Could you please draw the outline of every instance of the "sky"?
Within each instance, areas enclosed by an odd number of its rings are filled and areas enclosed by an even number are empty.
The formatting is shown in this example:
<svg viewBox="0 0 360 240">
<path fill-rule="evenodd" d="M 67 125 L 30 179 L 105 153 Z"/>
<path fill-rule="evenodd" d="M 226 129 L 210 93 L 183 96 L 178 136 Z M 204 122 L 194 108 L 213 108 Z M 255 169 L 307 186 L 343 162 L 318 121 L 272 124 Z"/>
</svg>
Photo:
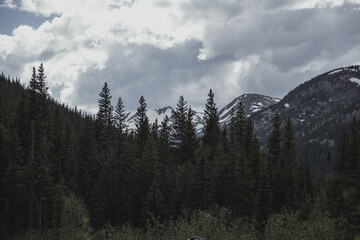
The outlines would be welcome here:
<svg viewBox="0 0 360 240">
<path fill-rule="evenodd" d="M 20 78 L 24 84 L 28 84 L 34 66 L 38 67 L 43 61 L 51 96 L 60 101 L 92 113 L 97 113 L 99 93 L 106 81 L 111 89 L 113 106 L 120 96 L 127 110 L 136 110 L 140 96 L 144 96 L 149 109 L 161 108 L 169 105 L 175 107 L 181 94 L 195 110 L 203 110 L 210 87 L 214 91 L 216 104 L 220 109 L 235 98 L 246 93 L 256 93 L 281 98 L 295 87 L 317 75 L 335 68 L 360 64 L 360 0 L 175 0 L 0 0 L 0 70 L 9 75 Z"/>
</svg>

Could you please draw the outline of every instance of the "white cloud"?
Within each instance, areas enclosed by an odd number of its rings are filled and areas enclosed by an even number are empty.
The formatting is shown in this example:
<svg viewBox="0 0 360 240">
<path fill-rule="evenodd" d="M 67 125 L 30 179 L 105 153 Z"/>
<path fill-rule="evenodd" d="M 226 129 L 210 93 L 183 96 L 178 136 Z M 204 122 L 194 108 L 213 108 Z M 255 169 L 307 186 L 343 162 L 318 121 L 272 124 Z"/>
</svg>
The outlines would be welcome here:
<svg viewBox="0 0 360 240">
<path fill-rule="evenodd" d="M 112 93 L 124 96 L 130 109 L 134 109 L 141 94 L 146 94 L 153 108 L 176 103 L 179 95 L 183 95 L 196 107 L 204 105 L 209 88 L 213 88 L 217 96 L 218 106 L 222 106 L 244 92 L 256 92 L 281 97 L 297 84 L 322 71 L 330 68 L 354 64 L 359 59 L 360 33 L 358 12 L 345 6 L 360 4 L 360 0 L 325 0 L 307 1 L 261 0 L 257 1 L 247 0 L 238 1 L 234 0 L 179 0 L 175 1 L 155 0 L 24 0 L 18 1 L 6 0 L 2 6 L 10 8 L 14 8 L 40 15 L 52 16 L 52 20 L 45 22 L 36 29 L 23 25 L 13 30 L 12 35 L 0 35 L 0 64 L 5 72 L 22 77 L 23 81 L 27 83 L 32 67 L 44 61 L 50 87 L 59 99 L 72 105 L 78 105 L 92 111 L 96 108 L 98 94 L 104 81 L 111 82 Z"/>
<path fill-rule="evenodd" d="M 12 8 L 12 9 L 17 7 L 15 3 L 14 4 L 14 0 L 5 0 L 0 6 L 1 7 Z"/>
</svg>

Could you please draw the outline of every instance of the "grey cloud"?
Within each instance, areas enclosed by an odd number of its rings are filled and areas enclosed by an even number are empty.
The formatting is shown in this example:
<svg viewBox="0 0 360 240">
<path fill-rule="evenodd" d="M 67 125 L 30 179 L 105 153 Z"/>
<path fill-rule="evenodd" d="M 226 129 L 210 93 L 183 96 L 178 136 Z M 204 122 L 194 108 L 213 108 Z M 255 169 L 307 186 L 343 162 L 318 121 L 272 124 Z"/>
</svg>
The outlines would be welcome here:
<svg viewBox="0 0 360 240">
<path fill-rule="evenodd" d="M 111 55 L 106 64 L 106 68 L 100 71 L 93 69 L 79 76 L 73 101 L 79 104 L 87 104 L 91 103 L 96 104 L 96 100 L 104 82 L 107 81 L 111 89 L 114 100 L 119 97 L 123 98 L 127 109 L 133 110 L 137 108 L 139 97 L 143 94 L 149 106 L 156 108 L 164 105 L 175 104 L 179 96 L 173 96 L 172 91 L 176 85 L 193 81 L 197 81 L 200 77 L 208 72 L 207 66 L 212 64 L 211 63 L 204 65 L 199 63 L 197 59 L 198 52 L 201 47 L 201 43 L 194 41 L 188 41 L 165 50 L 159 49 L 149 45 L 140 45 L 132 44 L 126 47 L 118 45 L 112 47 Z"/>
<path fill-rule="evenodd" d="M 261 0 L 255 3 L 260 6 L 252 8 L 247 6 L 247 1 L 194 0 L 182 5 L 183 22 L 199 22 L 203 26 L 204 35 L 166 49 L 160 49 L 149 44 L 122 44 L 108 43 L 106 51 L 109 57 L 103 69 L 89 69 L 82 73 L 74 83 L 75 90 L 71 98 L 71 103 L 78 105 L 88 105 L 97 106 L 98 95 L 105 81 L 109 83 L 115 104 L 118 97 L 123 97 L 126 109 L 133 110 L 137 108 L 139 96 L 144 95 L 150 109 L 176 104 L 182 86 L 194 84 L 199 92 L 181 92 L 190 104 L 201 107 L 205 104 L 209 87 L 214 89 L 218 107 L 222 107 L 235 97 L 247 92 L 254 92 L 282 98 L 292 88 L 316 75 L 334 68 L 359 63 L 360 55 L 360 12 L 353 9 L 356 5 L 348 4 L 338 7 L 290 10 L 286 9 L 293 1 L 279 0 L 275 1 Z M 51 59 L 60 52 L 54 51 L 51 43 L 49 48 L 42 52 L 40 56 L 28 58 L 10 55 L 4 60 L 0 59 L 0 64 L 10 73 L 23 72 L 23 63 Z M 252 64 L 244 75 L 235 76 L 236 89 L 228 89 L 222 84 L 235 61 L 246 62 L 250 55 L 260 58 Z M 53 30 L 70 39 L 84 30 L 75 19 L 68 18 Z M 201 48 L 209 49 L 214 55 L 204 61 L 197 60 Z M 72 49 L 91 46 L 93 39 L 72 45 Z M 52 89 L 54 96 L 60 96 L 62 85 Z M 172 8 L 168 2 L 157 2 L 164 8 Z M 121 29 L 117 34 L 121 36 L 126 33 L 126 29 Z M 235 96 L 233 91 L 238 91 Z"/>
<path fill-rule="evenodd" d="M 276 12 L 260 13 L 254 12 L 255 17 L 246 22 L 242 22 L 239 17 L 239 21 L 232 25 L 225 24 L 222 26 L 217 24 L 215 20 L 208 22 L 206 31 L 205 46 L 210 48 L 217 54 L 225 54 L 234 58 L 243 58 L 251 54 L 266 55 L 266 53 L 271 52 L 268 58 L 262 59 L 267 61 L 270 65 L 274 65 L 282 71 L 290 71 L 294 68 L 302 67 L 312 61 L 316 60 L 321 61 L 325 60 L 329 61 L 346 53 L 359 44 L 360 24 L 360 16 L 359 11 L 352 10 L 352 7 L 345 10 L 346 6 L 317 9 L 281 10 Z"/>
</svg>

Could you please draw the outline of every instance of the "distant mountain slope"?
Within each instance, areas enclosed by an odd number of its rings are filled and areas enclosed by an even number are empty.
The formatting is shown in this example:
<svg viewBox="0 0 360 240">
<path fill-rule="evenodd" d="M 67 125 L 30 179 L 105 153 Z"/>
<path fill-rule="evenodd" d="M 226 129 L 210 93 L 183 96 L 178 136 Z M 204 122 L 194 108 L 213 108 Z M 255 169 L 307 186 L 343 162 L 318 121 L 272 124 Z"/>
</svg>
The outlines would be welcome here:
<svg viewBox="0 0 360 240">
<path fill-rule="evenodd" d="M 266 141 L 271 125 L 271 119 L 276 112 L 280 115 L 280 119 L 284 121 L 288 118 L 292 119 L 294 124 L 295 132 L 298 142 L 298 149 L 305 154 L 306 149 L 308 149 L 308 154 L 312 159 L 313 164 L 321 168 L 326 158 L 327 152 L 336 150 L 336 141 L 341 133 L 344 126 L 350 123 L 354 117 L 359 118 L 360 112 L 360 75 L 359 66 L 353 66 L 349 67 L 336 69 L 320 75 L 302 84 L 290 92 L 279 102 L 262 111 L 256 113 L 252 116 L 255 124 L 254 127 L 264 147 L 266 145 Z"/>
<path fill-rule="evenodd" d="M 227 127 L 231 118 L 232 109 L 236 109 L 241 100 L 244 105 L 245 113 L 253 119 L 254 123 L 254 129 L 260 141 L 262 148 L 266 149 L 268 136 L 271 126 L 271 120 L 275 113 L 280 114 L 280 118 L 284 123 L 288 117 L 293 121 L 295 133 L 298 145 L 298 150 L 305 158 L 306 152 L 315 169 L 323 170 L 325 165 L 327 155 L 330 151 L 335 159 L 337 140 L 344 127 L 351 122 L 354 117 L 360 119 L 360 70 L 359 66 L 351 66 L 332 70 L 318 76 L 300 85 L 288 93 L 282 100 L 258 94 L 244 94 L 236 98 L 219 111 L 219 119 L 222 128 Z M 173 123 L 172 114 L 174 109 L 169 106 L 164 108 L 152 110 L 148 110 L 147 114 L 151 123 L 157 119 L 159 124 L 167 114 Z M 203 122 L 202 124 L 203 112 L 194 112 L 198 135 L 202 134 Z M 130 129 L 135 129 L 134 119 L 136 118 L 136 112 L 127 112 L 127 123 Z"/>
</svg>

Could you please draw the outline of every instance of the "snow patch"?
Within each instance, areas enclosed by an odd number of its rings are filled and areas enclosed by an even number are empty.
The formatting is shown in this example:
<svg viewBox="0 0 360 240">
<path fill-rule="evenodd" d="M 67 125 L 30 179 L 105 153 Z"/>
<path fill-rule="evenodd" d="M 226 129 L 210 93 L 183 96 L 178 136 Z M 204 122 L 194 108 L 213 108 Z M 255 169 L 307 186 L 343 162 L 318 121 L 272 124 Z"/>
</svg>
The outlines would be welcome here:
<svg viewBox="0 0 360 240">
<path fill-rule="evenodd" d="M 360 79 L 352 77 L 353 78 L 348 79 L 352 82 L 354 82 L 358 84 L 359 87 L 360 85 Z"/>
<path fill-rule="evenodd" d="M 329 73 L 329 75 L 341 72 L 344 70 L 342 69 L 337 69 L 339 70 L 335 70 Z"/>
<path fill-rule="evenodd" d="M 289 107 L 290 107 L 288 103 L 285 103 L 284 106 L 288 108 Z"/>
</svg>

